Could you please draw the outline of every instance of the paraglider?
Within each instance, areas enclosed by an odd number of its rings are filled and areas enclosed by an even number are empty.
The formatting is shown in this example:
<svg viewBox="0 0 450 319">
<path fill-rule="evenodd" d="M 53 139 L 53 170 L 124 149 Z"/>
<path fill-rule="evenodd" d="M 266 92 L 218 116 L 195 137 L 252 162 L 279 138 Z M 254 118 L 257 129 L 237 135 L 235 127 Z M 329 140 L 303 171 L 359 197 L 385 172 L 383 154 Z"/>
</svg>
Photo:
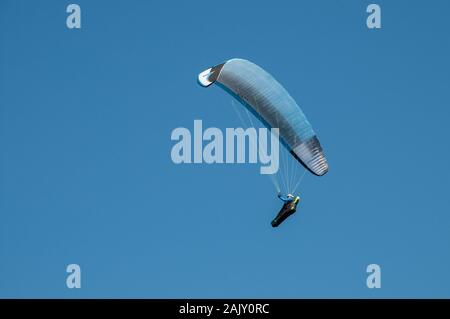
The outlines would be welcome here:
<svg viewBox="0 0 450 319">
<path fill-rule="evenodd" d="M 200 85 L 207 87 L 214 83 L 220 86 L 237 99 L 257 118 L 268 128 L 279 128 L 279 139 L 293 157 L 314 175 L 321 176 L 328 172 L 328 165 L 321 145 L 317 136 L 302 110 L 282 85 L 278 82 L 267 72 L 252 62 L 242 59 L 232 59 L 223 63 L 207 69 L 199 74 L 198 79 Z M 285 202 L 280 212 L 274 220 L 271 225 L 276 227 L 296 211 L 296 207 L 300 198 L 290 195 L 290 200 Z"/>
</svg>

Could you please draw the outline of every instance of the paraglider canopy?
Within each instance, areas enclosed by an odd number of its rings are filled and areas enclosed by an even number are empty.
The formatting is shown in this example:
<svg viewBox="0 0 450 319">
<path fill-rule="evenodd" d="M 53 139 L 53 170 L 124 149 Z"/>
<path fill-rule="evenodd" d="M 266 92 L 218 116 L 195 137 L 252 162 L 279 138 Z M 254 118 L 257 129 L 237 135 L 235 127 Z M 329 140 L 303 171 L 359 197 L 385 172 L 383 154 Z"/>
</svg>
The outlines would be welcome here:
<svg viewBox="0 0 450 319">
<path fill-rule="evenodd" d="M 241 59 L 231 59 L 226 62 L 207 69 L 199 74 L 198 81 L 202 86 L 207 87 L 214 83 L 218 84 L 238 99 L 265 125 L 270 128 L 279 128 L 279 136 L 282 142 L 293 156 L 297 160 L 315 175 L 321 176 L 327 173 L 328 167 L 321 145 L 312 127 L 301 109 L 281 84 L 274 79 L 270 74 L 252 62 Z"/>
</svg>

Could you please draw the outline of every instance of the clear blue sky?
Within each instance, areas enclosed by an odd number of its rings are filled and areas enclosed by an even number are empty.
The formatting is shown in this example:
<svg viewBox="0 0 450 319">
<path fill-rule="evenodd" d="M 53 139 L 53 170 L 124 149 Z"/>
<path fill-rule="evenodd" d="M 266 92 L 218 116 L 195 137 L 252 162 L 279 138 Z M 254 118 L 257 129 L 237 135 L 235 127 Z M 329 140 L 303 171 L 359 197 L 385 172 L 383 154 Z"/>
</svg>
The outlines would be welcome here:
<svg viewBox="0 0 450 319">
<path fill-rule="evenodd" d="M 288 297 L 450 297 L 450 153 L 449 144 L 450 70 L 449 1 L 376 1 L 382 8 L 382 30 L 368 30 L 365 23 L 369 1 L 76 1 L 82 8 L 82 30 L 70 30 L 65 26 L 67 1 L 0 1 L 0 183 L 0 297 Z M 276 230 L 269 223 L 280 207 L 268 178 L 261 176 L 257 165 L 174 165 L 170 159 L 170 132 L 178 126 L 192 127 L 194 119 L 202 119 L 205 126 L 232 127 L 240 125 L 227 94 L 217 87 L 202 89 L 196 82 L 196 75 L 205 68 L 234 57 L 246 58 L 264 67 L 282 83 L 301 106 L 321 138 L 331 169 L 322 179 L 307 174 L 300 189 L 302 200 L 297 214 Z M 70 291 L 65 285 L 65 267 L 72 262 L 82 266 L 82 289 Z M 382 267 L 382 289 L 370 290 L 365 286 L 367 264 L 376 263 Z"/>
</svg>

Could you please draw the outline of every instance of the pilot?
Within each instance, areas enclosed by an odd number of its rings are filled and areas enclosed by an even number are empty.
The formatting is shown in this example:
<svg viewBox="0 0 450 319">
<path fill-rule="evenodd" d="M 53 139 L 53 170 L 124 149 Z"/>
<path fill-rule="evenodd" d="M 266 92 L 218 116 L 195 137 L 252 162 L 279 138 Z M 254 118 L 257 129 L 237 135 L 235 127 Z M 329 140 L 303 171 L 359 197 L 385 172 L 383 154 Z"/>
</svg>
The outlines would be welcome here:
<svg viewBox="0 0 450 319">
<path fill-rule="evenodd" d="M 271 223 L 272 227 L 277 227 L 288 217 L 296 212 L 296 208 L 300 198 L 291 194 L 287 194 L 286 196 L 281 195 L 281 193 L 278 193 L 278 196 L 284 203 L 280 211 Z"/>
</svg>

